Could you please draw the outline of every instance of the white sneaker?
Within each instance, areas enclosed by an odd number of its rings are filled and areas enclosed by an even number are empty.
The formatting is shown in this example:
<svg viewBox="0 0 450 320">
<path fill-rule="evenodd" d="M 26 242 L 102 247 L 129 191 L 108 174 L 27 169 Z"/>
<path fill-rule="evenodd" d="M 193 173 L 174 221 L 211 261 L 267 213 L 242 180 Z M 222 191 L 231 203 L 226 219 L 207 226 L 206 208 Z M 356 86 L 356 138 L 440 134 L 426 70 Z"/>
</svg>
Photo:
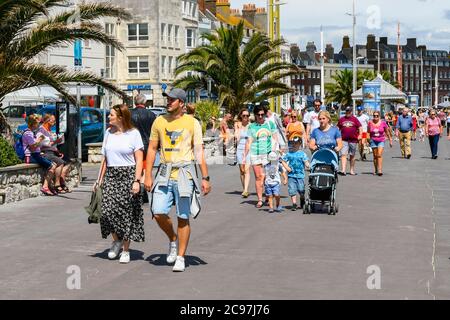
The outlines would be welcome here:
<svg viewBox="0 0 450 320">
<path fill-rule="evenodd" d="M 123 244 L 123 241 L 119 240 L 120 241 L 113 241 L 112 244 L 110 251 L 108 253 L 108 258 L 111 259 L 115 259 L 118 255 L 121 248 Z"/>
<path fill-rule="evenodd" d="M 174 242 L 170 242 L 169 249 L 169 253 L 166 260 L 168 264 L 171 264 L 175 262 L 177 258 L 177 243 L 175 240 Z"/>
<path fill-rule="evenodd" d="M 185 271 L 185 261 L 184 257 L 178 256 L 177 255 L 175 264 L 173 268 L 173 272 L 181 272 Z"/>
<path fill-rule="evenodd" d="M 125 264 L 130 262 L 130 255 L 129 251 L 123 251 L 121 254 L 120 259 L 120 263 Z"/>
</svg>

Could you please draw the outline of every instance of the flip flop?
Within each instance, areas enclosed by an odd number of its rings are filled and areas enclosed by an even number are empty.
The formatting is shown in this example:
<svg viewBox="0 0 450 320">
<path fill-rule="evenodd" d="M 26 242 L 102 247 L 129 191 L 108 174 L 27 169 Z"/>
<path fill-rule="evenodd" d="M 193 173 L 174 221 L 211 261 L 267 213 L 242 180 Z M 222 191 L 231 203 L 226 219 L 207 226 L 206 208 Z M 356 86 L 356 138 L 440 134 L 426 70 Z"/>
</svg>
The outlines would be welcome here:
<svg viewBox="0 0 450 320">
<path fill-rule="evenodd" d="M 350 173 L 351 176 L 355 176 L 359 174 L 356 173 L 352 173 L 354 174 Z"/>
<path fill-rule="evenodd" d="M 258 208 L 262 208 L 263 206 L 263 201 L 258 201 L 258 202 L 255 207 Z"/>
</svg>

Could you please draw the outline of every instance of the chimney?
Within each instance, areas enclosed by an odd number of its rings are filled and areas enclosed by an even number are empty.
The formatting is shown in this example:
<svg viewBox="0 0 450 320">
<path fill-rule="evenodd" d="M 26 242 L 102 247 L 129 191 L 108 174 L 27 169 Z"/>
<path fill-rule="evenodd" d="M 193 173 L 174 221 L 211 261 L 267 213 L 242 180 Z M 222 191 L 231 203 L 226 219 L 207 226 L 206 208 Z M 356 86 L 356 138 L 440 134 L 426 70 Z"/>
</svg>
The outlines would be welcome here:
<svg viewBox="0 0 450 320">
<path fill-rule="evenodd" d="M 343 38 L 343 42 L 342 49 L 346 49 L 350 48 L 350 41 L 349 36 L 344 36 Z"/>
<path fill-rule="evenodd" d="M 329 63 L 333 63 L 334 61 L 334 46 L 333 48 L 332 44 L 327 44 L 326 47 L 325 52 L 327 59 Z"/>
<path fill-rule="evenodd" d="M 255 4 L 244 4 L 243 6 L 242 13 L 242 17 L 250 23 L 250 24 L 255 25 L 255 18 L 257 10 Z"/>
<path fill-rule="evenodd" d="M 230 9 L 230 15 L 235 16 L 240 16 L 241 14 L 240 10 L 238 9 Z"/>
<path fill-rule="evenodd" d="M 203 0 L 205 5 L 205 10 L 209 10 L 215 17 L 217 13 L 217 11 L 216 0 Z"/>
<path fill-rule="evenodd" d="M 369 50 L 375 49 L 377 48 L 376 43 L 376 39 L 375 35 L 371 34 L 370 33 L 367 37 L 367 41 L 366 46 L 367 51 L 369 52 Z"/>
<path fill-rule="evenodd" d="M 268 30 L 267 23 L 267 15 L 266 8 L 262 7 L 263 8 L 256 8 L 255 23 L 255 27 L 263 32 L 268 33 L 267 28 Z"/>
<path fill-rule="evenodd" d="M 388 37 L 380 37 L 380 41 L 379 39 L 381 45 L 386 45 L 387 47 L 388 43 Z"/>
<path fill-rule="evenodd" d="M 229 0 L 216 0 L 216 6 L 217 14 L 219 14 L 223 16 L 224 18 L 228 18 L 230 16 L 231 12 Z"/>
<path fill-rule="evenodd" d="M 407 46 L 412 49 L 415 50 L 417 49 L 417 42 L 416 38 L 408 38 L 407 41 Z"/>
<path fill-rule="evenodd" d="M 206 6 L 205 5 L 205 0 L 198 0 L 198 2 L 199 10 L 204 13 L 205 11 Z"/>
</svg>

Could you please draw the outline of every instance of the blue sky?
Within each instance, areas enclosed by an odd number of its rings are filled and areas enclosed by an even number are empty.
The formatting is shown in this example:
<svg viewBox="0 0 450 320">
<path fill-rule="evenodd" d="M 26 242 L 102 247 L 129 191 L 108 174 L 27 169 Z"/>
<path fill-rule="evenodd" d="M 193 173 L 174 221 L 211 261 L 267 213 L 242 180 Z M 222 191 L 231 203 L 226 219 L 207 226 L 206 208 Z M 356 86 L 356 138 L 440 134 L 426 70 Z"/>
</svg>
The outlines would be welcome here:
<svg viewBox="0 0 450 320">
<path fill-rule="evenodd" d="M 389 36 L 389 43 L 396 44 L 397 40 L 397 21 L 401 22 L 401 42 L 406 43 L 406 38 L 417 38 L 418 44 L 426 44 L 428 48 L 450 50 L 450 0 L 357 0 L 357 44 L 365 44 L 367 34 L 372 33 L 377 36 Z M 352 36 L 352 17 L 345 15 L 352 12 L 352 0 L 322 0 L 318 1 L 306 0 L 280 0 L 286 4 L 281 6 L 282 24 L 282 34 L 290 42 L 299 44 L 303 51 L 308 41 L 314 41 L 319 49 L 320 43 L 320 28 L 322 24 L 325 35 L 325 43 L 332 43 L 336 49 L 342 46 L 342 36 L 347 35 Z M 230 0 L 232 8 L 242 8 L 243 3 L 254 3 L 259 7 L 266 7 L 266 0 Z"/>
</svg>

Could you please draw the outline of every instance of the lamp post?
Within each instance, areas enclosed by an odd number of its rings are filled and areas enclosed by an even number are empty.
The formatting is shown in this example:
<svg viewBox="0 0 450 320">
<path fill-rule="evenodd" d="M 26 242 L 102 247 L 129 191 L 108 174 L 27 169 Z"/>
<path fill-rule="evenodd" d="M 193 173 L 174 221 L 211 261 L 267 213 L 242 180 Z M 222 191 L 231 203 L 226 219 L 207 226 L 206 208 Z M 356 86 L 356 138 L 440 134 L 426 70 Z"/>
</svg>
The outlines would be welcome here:
<svg viewBox="0 0 450 320">
<path fill-rule="evenodd" d="M 347 15 L 352 16 L 353 20 L 353 92 L 357 91 L 356 90 L 357 84 L 357 79 L 356 58 L 356 43 L 355 39 L 356 35 L 356 12 L 355 14 L 356 8 L 356 0 L 353 0 L 353 9 L 352 14 L 348 13 L 347 14 Z M 356 106 L 356 102 L 357 101 L 353 100 L 353 111 L 355 114 Z"/>
</svg>

